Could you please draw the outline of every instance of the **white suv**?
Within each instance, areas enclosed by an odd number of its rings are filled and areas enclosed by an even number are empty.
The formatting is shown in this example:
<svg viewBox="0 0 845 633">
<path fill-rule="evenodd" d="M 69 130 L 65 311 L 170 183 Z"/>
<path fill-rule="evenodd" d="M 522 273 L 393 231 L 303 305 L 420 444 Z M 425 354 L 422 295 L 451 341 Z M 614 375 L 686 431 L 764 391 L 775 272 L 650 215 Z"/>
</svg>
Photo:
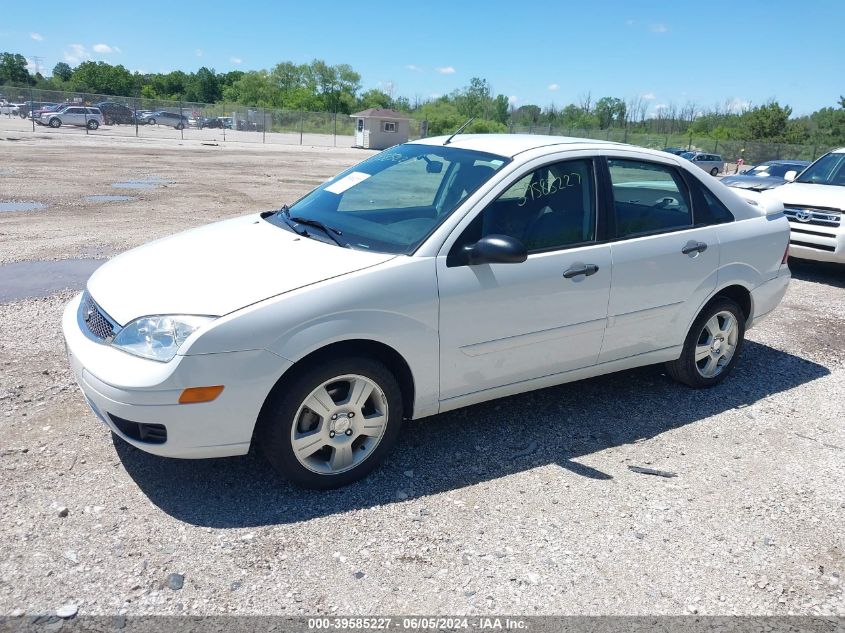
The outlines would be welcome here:
<svg viewBox="0 0 845 633">
<path fill-rule="evenodd" d="M 773 194 L 783 201 L 786 215 L 791 224 L 790 253 L 794 257 L 826 262 L 845 263 L 845 224 L 842 219 L 845 208 L 845 148 L 840 148 L 824 155 L 798 175 L 794 171 L 788 172 L 784 176 L 788 183 L 774 190 Z"/>
</svg>

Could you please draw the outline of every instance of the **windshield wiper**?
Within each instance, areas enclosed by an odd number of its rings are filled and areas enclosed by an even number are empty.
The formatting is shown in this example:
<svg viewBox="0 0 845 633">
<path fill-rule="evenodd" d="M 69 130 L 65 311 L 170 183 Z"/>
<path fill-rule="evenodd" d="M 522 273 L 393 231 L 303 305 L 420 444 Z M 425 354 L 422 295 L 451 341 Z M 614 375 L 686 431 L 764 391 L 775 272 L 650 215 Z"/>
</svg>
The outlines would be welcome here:
<svg viewBox="0 0 845 633">
<path fill-rule="evenodd" d="M 288 220 L 299 225 L 311 226 L 319 229 L 323 232 L 338 245 L 342 247 L 349 247 L 348 243 L 334 236 L 342 236 L 343 234 L 340 230 L 328 226 L 317 220 L 292 216 L 287 208 L 283 208 L 283 213 Z"/>
</svg>

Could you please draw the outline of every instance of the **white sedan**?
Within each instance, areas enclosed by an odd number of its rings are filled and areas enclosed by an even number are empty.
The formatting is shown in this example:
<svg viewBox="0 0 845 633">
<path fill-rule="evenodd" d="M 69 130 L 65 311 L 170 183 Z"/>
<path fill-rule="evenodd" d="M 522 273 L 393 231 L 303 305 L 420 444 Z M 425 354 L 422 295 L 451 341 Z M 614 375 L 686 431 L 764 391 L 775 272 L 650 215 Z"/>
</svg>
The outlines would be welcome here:
<svg viewBox="0 0 845 633">
<path fill-rule="evenodd" d="M 779 202 L 729 189 L 680 157 L 620 144 L 555 137 L 508 135 L 470 135 L 426 139 L 385 150 L 335 177 L 287 208 L 228 220 L 163 239 L 122 254 L 101 267 L 64 311 L 63 328 L 73 372 L 90 406 L 111 431 L 138 448 L 162 456 L 193 458 L 244 455 L 255 442 L 278 470 L 297 484 L 322 489 L 348 484 L 376 468 L 396 442 L 403 419 L 420 418 L 492 399 L 653 363 L 665 363 L 672 378 L 692 387 L 711 387 L 725 378 L 738 360 L 746 330 L 775 308 L 785 293 L 791 275 L 786 263 L 790 228 Z"/>
</svg>

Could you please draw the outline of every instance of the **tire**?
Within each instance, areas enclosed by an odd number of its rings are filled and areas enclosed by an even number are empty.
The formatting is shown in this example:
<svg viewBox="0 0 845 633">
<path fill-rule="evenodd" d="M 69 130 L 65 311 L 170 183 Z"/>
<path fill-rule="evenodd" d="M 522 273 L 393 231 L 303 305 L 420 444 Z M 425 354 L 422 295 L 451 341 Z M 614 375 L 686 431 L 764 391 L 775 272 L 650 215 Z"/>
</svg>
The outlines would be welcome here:
<svg viewBox="0 0 845 633">
<path fill-rule="evenodd" d="M 367 357 L 344 357 L 306 366 L 272 394 L 262 410 L 256 433 L 256 439 L 261 451 L 276 470 L 296 485 L 307 488 L 324 490 L 344 486 L 364 477 L 377 467 L 394 447 L 400 431 L 403 414 L 402 394 L 396 378 L 381 362 Z M 368 391 L 369 395 L 362 404 L 352 404 L 353 391 Z M 298 452 L 293 449 L 296 440 L 300 443 Z M 329 398 L 328 406 L 320 404 Z M 379 419 L 383 424 L 375 426 Z M 313 410 L 306 405 L 311 402 Z"/>
<path fill-rule="evenodd" d="M 55 117 L 50 119 L 49 124 L 50 128 L 59 128 L 62 124 L 60 119 L 59 119 Z"/>
<path fill-rule="evenodd" d="M 184 124 L 180 122 L 175 127 L 176 129 L 181 131 L 182 130 L 184 129 Z"/>
<path fill-rule="evenodd" d="M 726 297 L 717 297 L 703 309 L 694 322 L 686 338 L 681 355 L 677 360 L 666 363 L 667 373 L 676 381 L 693 388 L 705 388 L 715 386 L 727 377 L 732 370 L 740 355 L 744 341 L 745 327 L 745 316 L 737 303 Z M 733 322 L 729 323 L 727 318 L 732 318 Z"/>
<path fill-rule="evenodd" d="M 155 125 L 156 123 L 155 119 L 151 118 L 152 119 L 148 119 L 147 124 L 150 125 Z"/>
<path fill-rule="evenodd" d="M 710 171 L 711 176 L 715 176 L 714 177 L 719 173 L 719 169 L 715 167 L 713 167 Z"/>
<path fill-rule="evenodd" d="M 95 120 L 91 120 L 87 122 L 87 128 L 90 130 L 94 130 L 98 129 L 99 125 L 98 121 Z"/>
</svg>

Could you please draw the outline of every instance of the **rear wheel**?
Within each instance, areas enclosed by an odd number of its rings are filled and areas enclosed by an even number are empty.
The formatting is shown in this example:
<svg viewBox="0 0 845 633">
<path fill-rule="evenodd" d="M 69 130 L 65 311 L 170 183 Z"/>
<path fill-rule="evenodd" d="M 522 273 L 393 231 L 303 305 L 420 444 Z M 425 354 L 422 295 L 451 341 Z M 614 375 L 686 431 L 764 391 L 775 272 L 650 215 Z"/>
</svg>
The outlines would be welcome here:
<svg viewBox="0 0 845 633">
<path fill-rule="evenodd" d="M 181 130 L 184 129 L 184 124 L 181 122 L 175 126 L 177 130 Z"/>
<path fill-rule="evenodd" d="M 94 130 L 98 129 L 99 125 L 98 121 L 94 120 L 89 120 L 87 123 L 87 128 L 90 130 Z"/>
<path fill-rule="evenodd" d="M 402 420 L 402 395 L 396 378 L 382 363 L 367 357 L 346 357 L 307 367 L 285 383 L 265 406 L 259 425 L 257 437 L 261 450 L 276 470 L 294 483 L 307 488 L 328 489 L 346 485 L 367 475 L 380 464 L 396 443 Z"/>
<path fill-rule="evenodd" d="M 156 120 L 153 118 L 151 118 L 147 120 L 147 123 L 150 125 L 154 125 L 156 124 Z"/>
<path fill-rule="evenodd" d="M 719 172 L 718 168 L 714 167 L 710 170 L 710 174 L 713 176 L 716 176 Z"/>
<path fill-rule="evenodd" d="M 739 356 L 744 339 L 745 327 L 745 317 L 740 307 L 733 301 L 725 297 L 718 297 L 704 308 L 693 324 L 686 339 L 681 356 L 676 360 L 666 364 L 667 371 L 673 379 L 694 388 L 711 387 L 724 380 L 733 368 Z"/>
</svg>

